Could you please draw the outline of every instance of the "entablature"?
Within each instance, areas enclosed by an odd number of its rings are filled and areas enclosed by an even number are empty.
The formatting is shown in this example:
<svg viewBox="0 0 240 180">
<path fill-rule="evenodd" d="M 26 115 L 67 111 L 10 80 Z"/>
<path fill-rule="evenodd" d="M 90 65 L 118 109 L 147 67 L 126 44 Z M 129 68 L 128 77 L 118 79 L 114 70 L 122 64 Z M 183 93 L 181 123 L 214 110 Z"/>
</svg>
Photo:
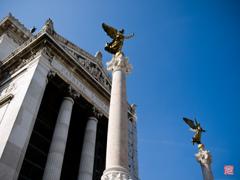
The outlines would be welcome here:
<svg viewBox="0 0 240 180">
<path fill-rule="evenodd" d="M 23 67 L 33 59 L 41 52 L 51 63 L 54 59 L 60 63 L 64 67 L 73 75 L 78 78 L 92 91 L 109 106 L 110 99 L 111 85 L 111 78 L 107 71 L 103 66 L 101 58 L 101 54 L 98 53 L 95 57 L 86 52 L 72 43 L 68 41 L 59 35 L 53 30 L 49 33 L 49 26 L 45 25 L 43 29 L 39 31 L 36 35 L 30 35 L 27 40 L 23 43 L 17 49 L 4 59 L 0 63 L 0 83 L 4 81 L 19 69 Z M 128 110 L 130 118 L 133 114 L 130 105 L 128 103 Z M 0 23 L 6 22 L 5 19 Z"/>
<path fill-rule="evenodd" d="M 14 18 L 10 12 L 0 23 L 0 36 L 1 36 L 5 33 L 7 33 L 8 36 L 14 39 L 14 43 L 15 42 L 20 45 L 25 42 L 30 38 L 33 36 L 29 30 L 22 24 L 17 20 L 19 19 Z"/>
</svg>

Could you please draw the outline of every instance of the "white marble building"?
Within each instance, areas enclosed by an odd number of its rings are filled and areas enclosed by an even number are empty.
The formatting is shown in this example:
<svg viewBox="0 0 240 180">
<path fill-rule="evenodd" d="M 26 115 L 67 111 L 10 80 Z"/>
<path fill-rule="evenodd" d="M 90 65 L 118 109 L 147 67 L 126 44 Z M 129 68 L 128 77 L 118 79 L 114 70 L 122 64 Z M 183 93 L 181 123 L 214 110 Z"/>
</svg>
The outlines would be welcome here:
<svg viewBox="0 0 240 180">
<path fill-rule="evenodd" d="M 10 14 L 0 22 L 0 180 L 22 179 L 35 180 L 39 179 L 50 180 L 100 180 L 106 165 L 106 152 L 108 121 L 110 100 L 111 84 L 112 80 L 109 74 L 102 64 L 102 54 L 98 52 L 93 56 L 67 40 L 55 32 L 53 23 L 50 19 L 46 21 L 45 25 L 35 36 L 28 30 L 16 19 Z M 129 136 L 128 141 L 128 169 L 131 175 L 132 180 L 138 180 L 137 129 L 137 117 L 135 111 L 135 106 L 128 105 L 128 132 Z"/>
</svg>

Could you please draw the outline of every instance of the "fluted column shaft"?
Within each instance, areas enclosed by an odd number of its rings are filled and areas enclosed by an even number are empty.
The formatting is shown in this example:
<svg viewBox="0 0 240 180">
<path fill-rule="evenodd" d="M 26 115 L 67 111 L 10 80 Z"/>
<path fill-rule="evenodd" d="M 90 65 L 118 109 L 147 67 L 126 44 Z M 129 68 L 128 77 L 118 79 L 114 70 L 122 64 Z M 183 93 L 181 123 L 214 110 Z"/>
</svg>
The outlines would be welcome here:
<svg viewBox="0 0 240 180">
<path fill-rule="evenodd" d="M 107 150 L 106 169 L 110 168 L 117 165 L 121 166 L 127 169 L 128 167 L 128 126 L 127 107 L 127 103 L 126 80 L 126 72 L 122 71 L 115 71 L 114 73 L 113 71 L 112 86 L 110 105 L 109 120 L 108 129 Z"/>
<path fill-rule="evenodd" d="M 92 180 L 93 176 L 94 159 L 95 151 L 96 134 L 97 128 L 97 124 L 98 120 L 94 117 L 89 117 L 88 120 L 86 127 L 84 138 L 80 164 L 78 176 L 78 180 Z"/>
<path fill-rule="evenodd" d="M 211 165 L 209 164 L 204 164 L 200 163 L 201 165 L 203 175 L 203 179 L 206 180 L 214 180 L 213 173 L 212 172 Z"/>
<path fill-rule="evenodd" d="M 43 180 L 59 180 L 60 178 L 63 161 L 64 155 L 67 139 L 69 126 L 72 112 L 72 108 L 74 103 L 73 99 L 69 97 L 65 97 L 61 105 L 57 120 L 54 131 L 48 156 L 43 177 Z"/>
<path fill-rule="evenodd" d="M 106 168 L 101 179 L 104 180 L 125 180 L 130 178 L 130 174 L 128 170 L 128 123 L 127 100 L 126 75 L 130 73 L 133 66 L 129 64 L 128 58 L 125 58 L 123 54 L 118 55 L 120 56 L 113 56 L 113 59 L 107 63 L 108 69 L 112 74 L 112 84 L 110 106 L 108 128 L 107 147 L 106 164 Z"/>
</svg>

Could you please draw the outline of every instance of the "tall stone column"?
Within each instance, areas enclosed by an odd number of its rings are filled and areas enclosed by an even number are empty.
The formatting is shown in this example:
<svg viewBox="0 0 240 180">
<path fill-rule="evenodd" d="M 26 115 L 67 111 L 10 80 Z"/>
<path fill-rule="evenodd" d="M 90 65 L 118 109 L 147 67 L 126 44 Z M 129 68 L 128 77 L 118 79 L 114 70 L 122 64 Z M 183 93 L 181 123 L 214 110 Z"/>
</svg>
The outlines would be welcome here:
<svg viewBox="0 0 240 180">
<path fill-rule="evenodd" d="M 103 114 L 94 107 L 93 106 L 92 113 L 92 114 L 88 119 L 85 132 L 84 138 L 80 164 L 78 176 L 78 180 L 92 180 L 93 178 L 93 174 L 94 160 L 95 150 L 96 136 L 97 128 L 98 118 L 103 115 Z"/>
<path fill-rule="evenodd" d="M 70 121 L 72 110 L 73 105 L 74 103 L 73 99 L 69 97 L 65 97 L 61 105 L 57 120 L 55 127 L 49 152 L 46 165 L 44 171 L 43 180 L 59 180 L 60 178 L 63 161 L 66 144 L 67 140 L 68 132 Z"/>
<path fill-rule="evenodd" d="M 214 180 L 213 174 L 212 172 L 211 165 L 210 165 L 212 162 L 212 156 L 210 155 L 210 151 L 205 150 L 203 145 L 201 146 L 199 146 L 199 153 L 195 154 L 195 155 L 197 162 L 199 162 L 201 166 L 203 175 L 203 179 L 206 180 Z"/>
<path fill-rule="evenodd" d="M 126 75 L 131 73 L 132 66 L 129 62 L 129 58 L 125 58 L 122 53 L 118 56 L 113 56 L 111 61 L 107 63 L 108 69 L 112 74 L 112 84 L 110 105 L 109 118 L 108 128 L 107 147 L 106 168 L 101 179 L 104 180 L 126 180 L 131 179 L 130 174 L 128 170 L 128 127 L 127 104 L 127 100 L 126 79 Z"/>
</svg>

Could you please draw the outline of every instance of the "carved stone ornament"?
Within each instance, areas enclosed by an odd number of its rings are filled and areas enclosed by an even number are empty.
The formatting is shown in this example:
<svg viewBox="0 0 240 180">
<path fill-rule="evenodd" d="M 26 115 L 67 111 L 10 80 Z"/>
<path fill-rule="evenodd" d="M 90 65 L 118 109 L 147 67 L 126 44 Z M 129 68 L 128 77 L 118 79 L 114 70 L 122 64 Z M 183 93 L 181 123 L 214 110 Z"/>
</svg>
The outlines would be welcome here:
<svg viewBox="0 0 240 180">
<path fill-rule="evenodd" d="M 195 155 L 197 162 L 204 164 L 211 164 L 212 162 L 212 155 L 210 155 L 210 151 L 208 151 L 204 149 L 199 149 L 199 153 L 195 154 Z"/>
<path fill-rule="evenodd" d="M 131 111 L 134 115 L 136 113 L 136 109 L 137 105 L 136 104 L 132 104 L 131 107 Z"/>
<path fill-rule="evenodd" d="M 51 60 L 53 57 L 53 55 L 45 45 L 42 50 Z"/>
<path fill-rule="evenodd" d="M 102 57 L 103 57 L 102 53 L 99 51 L 98 51 L 95 56 L 97 58 L 102 61 Z"/>
<path fill-rule="evenodd" d="M 89 59 L 85 57 L 83 57 L 80 53 L 75 50 L 73 50 L 66 46 L 61 46 L 77 61 L 82 67 L 83 68 L 92 75 L 95 79 L 96 80 L 109 91 L 110 91 L 110 82 L 106 76 L 102 71 L 98 64 L 93 61 L 93 59 Z M 100 59 L 98 58 L 102 58 L 102 56 L 101 51 L 100 53 L 99 50 L 95 56 L 99 61 Z"/>
<path fill-rule="evenodd" d="M 105 170 L 103 176 L 102 175 L 101 180 L 132 180 L 131 176 L 130 176 L 128 171 L 122 168 L 112 168 Z"/>
<path fill-rule="evenodd" d="M 53 34 L 54 28 L 52 20 L 49 18 L 46 22 L 43 29 L 46 29 L 44 30 L 51 34 Z"/>
<path fill-rule="evenodd" d="M 56 77 L 54 76 L 58 73 L 56 71 L 52 70 L 50 70 L 47 76 L 50 78 Z"/>
<path fill-rule="evenodd" d="M 121 53 L 121 54 L 117 56 L 115 55 L 112 56 L 112 60 L 108 62 L 107 63 L 107 67 L 108 71 L 112 72 L 112 73 L 116 71 L 124 71 L 128 74 L 130 74 L 132 70 L 133 66 L 129 63 L 129 57 L 125 58 L 123 53 Z"/>
<path fill-rule="evenodd" d="M 92 112 L 93 116 L 95 116 L 97 119 L 103 116 L 103 113 L 94 106 L 92 108 L 91 114 Z"/>
<path fill-rule="evenodd" d="M 5 89 L 3 91 L 1 95 L 2 96 L 6 96 L 4 95 L 9 94 L 12 93 L 16 88 L 17 90 L 17 85 L 18 87 L 17 83 L 13 82 L 15 83 L 12 83 Z"/>
<path fill-rule="evenodd" d="M 69 85 L 68 90 L 69 95 L 74 99 L 79 98 L 81 94 L 73 88 L 71 87 L 73 86 Z"/>
</svg>

